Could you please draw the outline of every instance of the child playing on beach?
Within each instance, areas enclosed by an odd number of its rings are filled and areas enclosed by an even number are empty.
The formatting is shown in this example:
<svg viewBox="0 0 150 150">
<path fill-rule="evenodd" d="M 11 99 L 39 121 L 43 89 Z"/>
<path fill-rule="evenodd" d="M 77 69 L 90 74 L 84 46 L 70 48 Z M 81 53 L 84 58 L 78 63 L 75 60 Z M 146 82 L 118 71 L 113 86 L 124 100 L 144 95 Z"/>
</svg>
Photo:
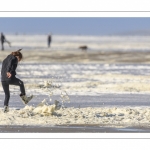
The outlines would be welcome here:
<svg viewBox="0 0 150 150">
<path fill-rule="evenodd" d="M 4 113 L 8 112 L 9 110 L 9 100 L 10 96 L 9 85 L 13 85 L 20 86 L 20 90 L 21 92 L 20 96 L 22 101 L 23 101 L 24 104 L 27 104 L 33 97 L 33 95 L 32 95 L 28 97 L 27 97 L 25 92 L 24 83 L 19 79 L 15 77 L 16 73 L 16 69 L 19 61 L 20 62 L 21 61 L 23 57 L 21 51 L 20 53 L 21 49 L 20 49 L 17 51 L 13 52 L 4 59 L 2 63 L 1 76 L 1 81 L 3 89 L 5 94 L 4 107 Z"/>
</svg>

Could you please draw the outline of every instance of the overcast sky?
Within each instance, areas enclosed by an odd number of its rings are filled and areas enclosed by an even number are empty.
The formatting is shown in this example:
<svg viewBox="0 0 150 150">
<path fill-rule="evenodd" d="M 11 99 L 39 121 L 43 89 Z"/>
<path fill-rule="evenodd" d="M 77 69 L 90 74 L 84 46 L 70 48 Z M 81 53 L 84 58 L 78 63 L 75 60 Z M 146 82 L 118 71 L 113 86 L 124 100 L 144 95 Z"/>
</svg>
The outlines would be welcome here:
<svg viewBox="0 0 150 150">
<path fill-rule="evenodd" d="M 37 18 L 16 18 L 10 17 L 12 18 L 8 18 L 4 17 L 6 18 L 0 18 L 0 32 L 9 33 L 24 33 L 31 34 L 29 33 L 36 34 L 46 34 L 50 33 L 54 34 L 77 35 L 99 35 L 114 34 L 130 32 L 131 31 L 146 30 L 150 31 L 150 18 L 121 18 L 111 18 L 113 17 L 107 18 L 72 18 L 74 17 L 68 18 L 62 18 L 64 17 L 56 18 L 47 18 L 45 17 L 41 18 L 35 17 Z"/>
</svg>

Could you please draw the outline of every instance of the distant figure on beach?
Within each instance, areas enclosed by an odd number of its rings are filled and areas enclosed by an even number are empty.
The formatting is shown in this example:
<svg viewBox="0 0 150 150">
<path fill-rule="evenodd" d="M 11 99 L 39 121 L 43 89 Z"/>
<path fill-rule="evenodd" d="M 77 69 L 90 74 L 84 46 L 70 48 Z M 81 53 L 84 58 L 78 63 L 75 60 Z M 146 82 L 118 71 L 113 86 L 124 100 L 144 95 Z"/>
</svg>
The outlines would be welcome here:
<svg viewBox="0 0 150 150">
<path fill-rule="evenodd" d="M 50 47 L 51 41 L 52 39 L 50 34 L 49 33 L 47 41 L 48 43 L 48 47 Z"/>
<path fill-rule="evenodd" d="M 86 46 L 80 46 L 79 49 L 83 50 L 81 51 L 85 51 L 89 48 Z"/>
<path fill-rule="evenodd" d="M 6 39 L 3 33 L 1 31 L 1 37 L 0 38 L 1 42 L 1 46 L 2 46 L 1 50 L 4 50 L 4 42 L 8 43 L 11 48 L 10 42 L 6 40 Z"/>
</svg>

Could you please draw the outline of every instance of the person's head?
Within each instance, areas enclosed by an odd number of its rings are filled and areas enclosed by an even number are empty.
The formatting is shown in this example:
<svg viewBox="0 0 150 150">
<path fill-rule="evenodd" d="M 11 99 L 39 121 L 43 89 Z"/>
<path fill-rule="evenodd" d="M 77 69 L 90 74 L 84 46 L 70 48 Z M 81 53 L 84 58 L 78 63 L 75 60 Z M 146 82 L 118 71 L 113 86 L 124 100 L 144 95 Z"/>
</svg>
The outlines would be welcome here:
<svg viewBox="0 0 150 150">
<path fill-rule="evenodd" d="M 20 51 L 23 49 L 20 49 L 16 51 L 11 53 L 13 55 L 17 57 L 18 61 L 21 61 L 23 57 L 22 53 Z"/>
</svg>

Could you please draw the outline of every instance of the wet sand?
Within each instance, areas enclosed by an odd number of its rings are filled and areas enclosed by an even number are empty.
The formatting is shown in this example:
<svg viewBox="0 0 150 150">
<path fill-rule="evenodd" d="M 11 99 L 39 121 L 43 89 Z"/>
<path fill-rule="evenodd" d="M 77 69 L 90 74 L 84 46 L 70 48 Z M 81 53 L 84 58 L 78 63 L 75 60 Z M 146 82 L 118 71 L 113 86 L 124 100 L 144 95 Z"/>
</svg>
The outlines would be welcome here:
<svg viewBox="0 0 150 150">
<path fill-rule="evenodd" d="M 121 127 L 117 127 L 117 128 L 97 125 L 62 125 L 60 126 L 52 126 L 48 127 L 32 126 L 0 126 L 0 133 L 150 133 L 150 127 L 144 127 L 140 126 L 134 127 L 127 127 L 125 128 Z"/>
<path fill-rule="evenodd" d="M 124 52 L 116 51 L 89 51 L 87 50 L 86 52 L 79 50 L 68 50 L 70 51 L 65 50 L 61 51 L 62 50 L 41 50 L 43 51 L 35 50 L 31 50 L 29 51 L 22 51 L 24 58 L 23 62 L 37 62 L 60 63 L 109 63 L 107 64 L 116 63 L 129 63 L 140 64 L 138 63 L 149 64 L 150 62 L 150 52 L 146 51 L 122 51 Z M 12 52 L 10 50 L 0 51 L 0 62 L 2 62 L 5 57 Z"/>
</svg>

